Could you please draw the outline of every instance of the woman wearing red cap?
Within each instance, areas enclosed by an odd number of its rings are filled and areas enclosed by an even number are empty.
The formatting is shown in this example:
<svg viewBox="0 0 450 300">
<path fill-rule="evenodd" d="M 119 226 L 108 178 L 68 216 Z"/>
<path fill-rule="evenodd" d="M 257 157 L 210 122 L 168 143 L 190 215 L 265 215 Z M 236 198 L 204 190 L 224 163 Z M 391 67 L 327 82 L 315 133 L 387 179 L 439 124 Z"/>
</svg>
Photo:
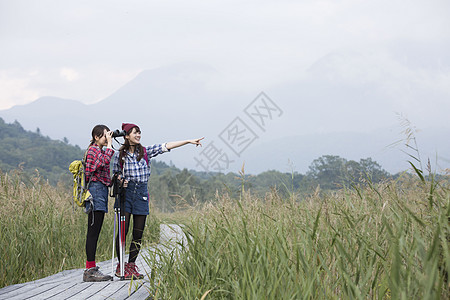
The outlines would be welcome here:
<svg viewBox="0 0 450 300">
<path fill-rule="evenodd" d="M 133 215 L 133 222 L 132 241 L 130 246 L 128 263 L 125 264 L 125 279 L 140 279 L 144 276 L 138 272 L 135 262 L 139 253 L 146 218 L 149 213 L 149 196 L 147 186 L 151 171 L 150 164 L 150 158 L 187 144 L 201 145 L 202 138 L 190 140 L 171 142 L 144 147 L 140 144 L 141 134 L 141 130 L 137 125 L 129 123 L 123 123 L 122 128 L 126 133 L 124 144 L 114 156 L 112 168 L 114 174 L 118 173 L 120 177 L 124 179 L 125 193 L 125 236 L 128 232 L 130 216 Z M 116 276 L 120 277 L 120 262 L 116 269 Z M 118 235 L 116 238 L 116 253 L 119 253 Z"/>
</svg>

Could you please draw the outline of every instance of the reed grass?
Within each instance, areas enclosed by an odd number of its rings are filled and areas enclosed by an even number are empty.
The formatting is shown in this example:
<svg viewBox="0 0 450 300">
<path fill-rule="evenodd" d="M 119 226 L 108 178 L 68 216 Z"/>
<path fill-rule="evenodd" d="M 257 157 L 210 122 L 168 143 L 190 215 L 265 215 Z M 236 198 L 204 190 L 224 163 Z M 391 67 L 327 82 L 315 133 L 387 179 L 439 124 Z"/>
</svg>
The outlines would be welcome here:
<svg viewBox="0 0 450 300">
<path fill-rule="evenodd" d="M 85 248 L 87 225 L 87 215 L 77 205 L 73 209 L 71 187 L 61 185 L 56 187 L 52 186 L 45 182 L 37 175 L 32 179 L 19 172 L 9 174 L 0 172 L 0 275 L 0 288 L 8 285 L 26 282 L 48 276 L 63 270 L 78 268 L 84 268 L 86 259 Z M 96 258 L 97 262 L 111 259 L 114 215 L 113 210 L 113 199 L 109 200 L 109 212 L 105 217 L 98 243 Z M 147 221 L 144 240 L 148 242 L 154 242 L 158 240 L 159 232 L 159 221 L 152 215 Z M 80 280 L 83 275 L 80 271 Z"/>
<path fill-rule="evenodd" d="M 368 182 L 364 185 L 329 193 L 323 193 L 317 190 L 315 194 L 301 199 L 283 199 L 274 191 L 261 200 L 243 189 L 239 199 L 234 199 L 225 194 L 218 197 L 217 202 L 203 207 L 184 228 L 188 244 L 179 244 L 181 250 L 168 253 L 158 251 L 146 258 L 154 270 L 150 282 L 150 296 L 156 299 L 370 299 L 450 299 L 450 290 L 448 275 L 450 268 L 450 196 L 447 184 L 421 178 L 417 179 L 405 173 L 397 180 L 375 185 Z"/>
</svg>

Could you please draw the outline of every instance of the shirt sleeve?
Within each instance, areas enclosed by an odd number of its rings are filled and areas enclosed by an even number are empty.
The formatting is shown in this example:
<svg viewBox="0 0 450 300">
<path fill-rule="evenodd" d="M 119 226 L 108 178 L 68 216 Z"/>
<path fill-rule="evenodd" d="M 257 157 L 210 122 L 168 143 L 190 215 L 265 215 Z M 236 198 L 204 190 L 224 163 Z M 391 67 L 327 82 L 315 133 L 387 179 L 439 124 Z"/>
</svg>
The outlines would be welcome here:
<svg viewBox="0 0 450 300">
<path fill-rule="evenodd" d="M 170 149 L 167 149 L 166 144 L 168 143 L 163 143 L 165 144 L 155 144 L 147 147 L 147 152 L 148 158 L 151 158 L 156 156 L 160 154 L 162 154 L 166 152 L 170 152 Z"/>
<path fill-rule="evenodd" d="M 98 147 L 94 146 L 93 146 L 88 149 L 88 150 L 86 158 L 86 175 L 89 177 L 98 169 L 103 166 L 108 165 L 109 165 L 111 158 L 114 154 L 114 150 L 107 148 L 104 153 Z"/>
</svg>

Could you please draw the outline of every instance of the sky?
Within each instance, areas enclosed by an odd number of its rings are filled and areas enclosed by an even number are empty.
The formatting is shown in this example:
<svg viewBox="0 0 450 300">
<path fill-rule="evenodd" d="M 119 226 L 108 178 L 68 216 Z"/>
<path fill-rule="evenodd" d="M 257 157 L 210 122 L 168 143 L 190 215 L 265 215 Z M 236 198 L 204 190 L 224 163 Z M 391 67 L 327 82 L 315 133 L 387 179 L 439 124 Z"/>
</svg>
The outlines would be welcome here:
<svg viewBox="0 0 450 300">
<path fill-rule="evenodd" d="M 143 71 L 161 68 L 179 63 L 198 63 L 213 68 L 219 74 L 208 79 L 208 88 L 214 93 L 245 93 L 247 101 L 231 104 L 233 111 L 217 122 L 218 132 L 263 90 L 283 109 L 283 121 L 273 123 L 271 136 L 318 133 L 352 130 L 369 131 L 399 123 L 399 116 L 403 116 L 418 128 L 449 128 L 447 120 L 450 107 L 450 0 L 411 1 L 387 0 L 299 0 L 257 1 L 213 0 L 205 1 L 167 0 L 163 1 L 141 0 L 116 1 L 112 0 L 81 1 L 31 0 L 0 0 L 0 110 L 29 103 L 43 96 L 52 96 L 80 101 L 86 104 L 96 103 L 112 94 Z M 224 98 L 210 100 L 209 107 L 219 110 Z"/>
<path fill-rule="evenodd" d="M 330 54 L 345 53 L 344 65 L 329 76 L 339 76 L 345 81 L 374 80 L 381 76 L 380 64 L 390 76 L 407 78 L 411 81 L 418 80 L 431 88 L 448 94 L 450 87 L 448 52 L 450 43 L 450 2 L 437 0 L 425 1 L 360 1 L 356 0 L 308 1 L 236 1 L 232 0 L 222 1 L 156 1 L 142 0 L 122 1 L 100 0 L 94 1 L 0 0 L 0 109 L 28 103 L 42 96 L 52 96 L 74 99 L 87 103 L 94 103 L 108 96 L 143 70 L 185 61 L 193 61 L 208 64 L 220 71 L 224 76 L 214 85 L 218 89 L 250 90 L 259 87 L 269 88 L 274 85 L 295 81 L 312 75 L 307 72 L 316 62 Z M 360 75 L 363 69 L 370 69 L 369 74 Z M 427 58 L 421 56 L 425 50 Z"/>
</svg>

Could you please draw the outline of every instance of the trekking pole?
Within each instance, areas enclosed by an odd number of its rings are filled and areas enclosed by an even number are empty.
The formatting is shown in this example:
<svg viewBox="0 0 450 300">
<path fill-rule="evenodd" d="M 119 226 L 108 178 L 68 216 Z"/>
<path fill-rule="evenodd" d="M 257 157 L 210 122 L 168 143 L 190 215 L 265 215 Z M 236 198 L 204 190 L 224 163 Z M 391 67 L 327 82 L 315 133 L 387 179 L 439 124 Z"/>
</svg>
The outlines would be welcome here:
<svg viewBox="0 0 450 300">
<path fill-rule="evenodd" d="M 123 161 L 122 168 L 122 180 L 120 186 L 119 199 L 120 197 L 120 211 L 121 213 L 120 218 L 120 222 L 119 226 L 121 227 L 120 236 L 120 264 L 121 280 L 125 280 L 125 264 L 124 260 L 125 252 L 126 239 L 125 228 L 126 219 L 125 208 L 125 189 L 123 185 L 125 181 L 125 164 Z M 125 160 L 125 157 L 121 159 Z"/>
<path fill-rule="evenodd" d="M 125 234 L 125 221 L 124 198 L 121 194 L 120 197 L 120 207 L 119 211 L 120 221 L 120 229 L 119 233 L 120 239 L 120 272 L 121 280 L 125 279 L 124 267 L 125 265 L 124 261 L 125 251 L 125 245 L 126 241 Z"/>
<path fill-rule="evenodd" d="M 114 267 L 115 248 L 115 244 L 116 226 L 116 221 L 117 213 L 115 209 L 115 211 L 113 233 L 113 239 L 112 254 L 112 258 L 111 262 L 112 268 L 112 280 L 111 278 L 112 282 L 115 274 Z"/>
<path fill-rule="evenodd" d="M 119 249 L 119 253 L 117 253 L 118 258 L 120 267 L 120 280 L 124 280 L 124 267 L 125 229 L 124 200 L 124 191 L 123 187 L 118 178 L 118 174 L 116 173 L 113 178 L 113 191 L 111 196 L 115 196 L 115 203 L 114 207 L 115 211 L 114 227 L 113 244 L 113 259 L 114 260 L 115 242 L 116 224 L 116 217 L 118 221 L 118 227 Z M 114 271 L 114 261 L 113 261 L 112 262 L 113 273 Z"/>
<path fill-rule="evenodd" d="M 115 173 L 112 179 L 112 182 L 110 196 L 115 198 L 114 211 L 115 211 L 114 220 L 113 238 L 112 257 L 112 263 L 111 261 L 112 267 L 112 277 L 114 278 L 115 274 L 114 265 L 115 249 L 116 229 L 116 218 L 118 218 L 118 200 L 119 186 L 118 175 L 119 174 Z M 119 256 L 118 252 L 117 255 Z"/>
</svg>

